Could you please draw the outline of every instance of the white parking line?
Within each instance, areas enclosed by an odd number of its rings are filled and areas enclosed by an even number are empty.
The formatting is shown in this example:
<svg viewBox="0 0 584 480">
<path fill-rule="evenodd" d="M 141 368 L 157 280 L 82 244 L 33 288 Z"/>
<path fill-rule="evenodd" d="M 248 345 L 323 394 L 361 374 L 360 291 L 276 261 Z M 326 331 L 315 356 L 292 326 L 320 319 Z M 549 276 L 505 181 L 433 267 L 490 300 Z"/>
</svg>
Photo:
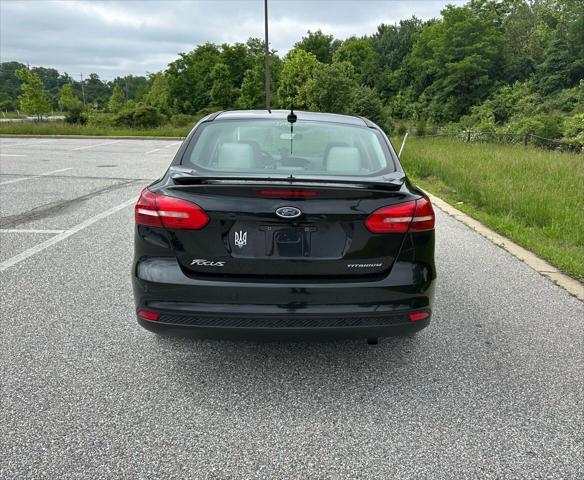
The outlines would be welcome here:
<svg viewBox="0 0 584 480">
<path fill-rule="evenodd" d="M 0 153 L 0 156 L 5 157 L 24 157 L 27 155 L 17 154 L 6 154 Z"/>
<path fill-rule="evenodd" d="M 106 142 L 99 144 L 97 144 L 86 146 L 74 148 L 70 151 L 72 151 L 84 150 L 96 147 L 109 145 L 121 142 L 123 140 L 115 140 L 117 141 Z"/>
<path fill-rule="evenodd" d="M 59 230 L 37 229 L 0 229 L 0 233 L 19 233 L 52 234 L 57 234 L 62 233 L 65 231 L 63 230 Z"/>
<path fill-rule="evenodd" d="M 94 223 L 111 215 L 135 203 L 137 199 L 133 198 L 122 203 L 88 219 L 63 232 L 24 251 L 0 263 L 0 272 L 4 271 L 11 267 L 48 248 L 62 241 L 88 227 Z"/>
<path fill-rule="evenodd" d="M 145 153 L 147 155 L 170 147 L 179 145 L 182 142 L 174 142 L 170 144 L 163 147 L 152 150 Z"/>
<path fill-rule="evenodd" d="M 51 175 L 53 174 L 62 172 L 67 171 L 72 169 L 72 167 L 68 168 L 66 168 L 40 174 L 38 175 L 19 178 L 14 179 L 5 181 L 4 182 L 0 182 L 0 185 L 4 185 L 11 184 L 27 180 L 37 179 L 38 178 Z"/>
<path fill-rule="evenodd" d="M 48 143 L 54 140 L 52 139 L 50 140 L 43 140 L 36 142 L 17 143 L 13 144 L 0 143 L 0 148 L 7 147 L 29 146 L 33 146 L 39 144 Z"/>
</svg>

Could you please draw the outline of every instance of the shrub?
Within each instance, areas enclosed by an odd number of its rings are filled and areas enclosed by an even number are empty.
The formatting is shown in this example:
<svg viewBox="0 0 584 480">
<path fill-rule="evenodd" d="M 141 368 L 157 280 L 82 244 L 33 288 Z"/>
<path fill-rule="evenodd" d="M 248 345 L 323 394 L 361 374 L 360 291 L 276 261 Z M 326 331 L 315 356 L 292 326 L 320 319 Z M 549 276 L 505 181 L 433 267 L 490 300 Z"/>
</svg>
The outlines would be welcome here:
<svg viewBox="0 0 584 480">
<path fill-rule="evenodd" d="M 577 114 L 572 117 L 566 121 L 565 126 L 565 135 L 568 141 L 583 144 L 584 146 L 584 114 Z"/>
<path fill-rule="evenodd" d="M 112 114 L 102 113 L 95 113 L 88 116 L 88 125 L 96 127 L 111 127 L 115 125 L 116 115 Z"/>
<path fill-rule="evenodd" d="M 114 124 L 117 126 L 126 126 L 134 128 L 153 128 L 158 127 L 165 122 L 166 118 L 157 108 L 150 106 L 139 104 L 132 108 L 127 108 L 122 111 L 115 117 Z"/>
<path fill-rule="evenodd" d="M 153 128 L 157 127 L 161 125 L 165 122 L 166 118 L 156 107 L 148 106 L 138 106 L 134 111 L 133 116 L 134 124 L 133 126 L 140 128 Z"/>
<path fill-rule="evenodd" d="M 65 121 L 70 124 L 85 125 L 87 122 L 87 117 L 84 113 L 82 104 L 80 103 L 75 103 L 70 105 L 66 116 Z"/>
<path fill-rule="evenodd" d="M 170 123 L 174 126 L 180 127 L 193 126 L 197 122 L 200 117 L 192 115 L 184 114 L 174 114 L 170 119 Z"/>
<path fill-rule="evenodd" d="M 427 124 L 425 118 L 420 117 L 417 122 L 416 125 L 416 130 L 415 132 L 417 136 L 425 136 L 427 133 Z"/>
</svg>

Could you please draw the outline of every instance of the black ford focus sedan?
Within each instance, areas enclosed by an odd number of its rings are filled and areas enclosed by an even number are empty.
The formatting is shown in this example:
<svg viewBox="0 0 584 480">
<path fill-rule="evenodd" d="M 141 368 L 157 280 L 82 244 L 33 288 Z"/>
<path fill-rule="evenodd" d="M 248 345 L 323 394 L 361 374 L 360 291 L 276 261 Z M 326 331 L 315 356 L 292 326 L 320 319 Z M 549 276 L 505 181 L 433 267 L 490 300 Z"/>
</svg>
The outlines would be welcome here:
<svg viewBox="0 0 584 480">
<path fill-rule="evenodd" d="M 434 259 L 434 213 L 429 199 L 408 181 L 392 146 L 380 128 L 365 118 L 319 113 L 275 111 L 234 111 L 214 113 L 201 120 L 185 139 L 164 176 L 143 190 L 135 208 L 135 255 L 132 274 L 137 317 L 142 326 L 157 333 L 190 334 L 203 337 L 368 338 L 370 342 L 395 333 L 411 333 L 426 327 L 431 320 L 434 285 L 436 274 Z"/>
</svg>

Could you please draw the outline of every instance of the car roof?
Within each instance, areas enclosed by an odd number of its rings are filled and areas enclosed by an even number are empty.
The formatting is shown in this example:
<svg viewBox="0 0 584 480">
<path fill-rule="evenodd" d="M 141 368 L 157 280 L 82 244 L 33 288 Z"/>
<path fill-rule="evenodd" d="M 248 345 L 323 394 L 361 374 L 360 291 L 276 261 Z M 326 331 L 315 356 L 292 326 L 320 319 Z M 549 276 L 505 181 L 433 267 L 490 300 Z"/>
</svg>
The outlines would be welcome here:
<svg viewBox="0 0 584 480">
<path fill-rule="evenodd" d="M 234 110 L 232 111 L 224 111 L 210 116 L 209 120 L 232 120 L 255 119 L 267 119 L 286 120 L 290 110 L 272 110 L 269 112 L 266 110 Z M 298 120 L 329 122 L 363 126 L 371 126 L 364 118 L 338 114 L 298 111 L 293 111 L 297 116 Z"/>
</svg>

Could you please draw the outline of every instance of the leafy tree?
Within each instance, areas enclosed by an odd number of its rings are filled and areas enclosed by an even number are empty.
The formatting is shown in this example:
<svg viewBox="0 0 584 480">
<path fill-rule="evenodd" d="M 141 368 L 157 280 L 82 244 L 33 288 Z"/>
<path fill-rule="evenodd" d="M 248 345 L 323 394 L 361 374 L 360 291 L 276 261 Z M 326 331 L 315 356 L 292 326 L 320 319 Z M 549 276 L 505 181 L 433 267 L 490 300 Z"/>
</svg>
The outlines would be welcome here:
<svg viewBox="0 0 584 480">
<path fill-rule="evenodd" d="M 213 81 L 211 92 L 211 98 L 213 106 L 225 109 L 232 107 L 239 95 L 239 91 L 233 85 L 233 84 L 229 69 L 224 63 L 218 63 L 212 68 L 211 77 Z"/>
<path fill-rule="evenodd" d="M 307 84 L 313 77 L 317 69 L 322 65 L 317 59 L 315 55 L 300 49 L 292 49 L 286 56 L 282 64 L 278 92 L 279 102 L 282 108 L 290 108 L 293 101 L 295 108 L 301 109 L 309 107 L 306 95 Z"/>
<path fill-rule="evenodd" d="M 321 111 L 325 112 L 346 114 L 351 112 L 350 111 L 357 85 L 354 79 L 354 73 L 352 65 L 347 62 L 336 62 L 332 64 L 321 64 L 315 69 L 313 77 L 309 79 L 306 85 L 306 103 L 311 110 Z"/>
<path fill-rule="evenodd" d="M 59 106 L 62 111 L 69 111 L 77 105 L 81 103 L 74 94 L 73 90 L 73 86 L 69 83 L 63 85 L 59 91 L 59 97 L 58 102 Z"/>
<path fill-rule="evenodd" d="M 510 82 L 526 79 L 534 72 L 535 68 L 543 59 L 543 55 L 550 38 L 552 30 L 546 23 L 539 20 L 536 10 L 523 0 L 506 0 L 502 5 L 502 27 L 504 39 L 502 52 L 504 61 L 505 79 Z"/>
<path fill-rule="evenodd" d="M 541 93 L 548 95 L 568 87 L 572 85 L 573 81 L 570 74 L 571 73 L 572 59 L 569 52 L 569 47 L 565 36 L 560 34 L 551 43 L 545 54 L 545 61 L 538 67 L 536 77 L 536 84 Z"/>
<path fill-rule="evenodd" d="M 42 115 L 49 113 L 51 106 L 51 102 L 50 98 L 44 89 L 42 81 L 37 75 L 25 68 L 17 69 L 15 74 L 22 82 L 21 86 L 22 94 L 18 97 L 20 109 L 27 114 L 36 115 L 38 120 L 42 119 Z"/>
<path fill-rule="evenodd" d="M 377 83 L 379 58 L 369 38 L 362 38 L 358 39 L 353 37 L 346 40 L 335 53 L 333 57 L 335 62 L 341 62 L 345 61 L 350 63 L 354 68 L 357 81 L 361 84 L 373 86 Z"/>
<path fill-rule="evenodd" d="M 255 59 L 255 65 L 246 71 L 240 90 L 241 94 L 237 102 L 237 107 L 245 109 L 261 109 L 265 108 L 265 70 L 263 54 Z M 270 71 L 271 83 L 272 105 L 278 105 L 277 90 L 278 80 L 281 68 L 281 61 L 277 55 L 270 54 Z"/>
<path fill-rule="evenodd" d="M 256 37 L 251 37 L 246 41 L 246 46 L 250 55 L 256 58 L 264 55 L 264 40 Z"/>
<path fill-rule="evenodd" d="M 160 72 L 150 76 L 150 87 L 144 97 L 144 104 L 155 107 L 160 111 L 167 114 L 172 112 L 170 105 L 171 103 L 169 87 L 167 78 L 164 73 Z"/>
<path fill-rule="evenodd" d="M 499 77 L 502 42 L 502 34 L 497 23 L 497 18 L 493 11 L 487 10 L 477 14 L 469 7 L 457 7 L 449 5 L 442 12 L 443 20 L 426 27 L 420 34 L 407 61 L 407 75 L 416 95 L 419 95 L 429 110 L 434 120 L 441 121 L 454 120 L 467 113 L 471 106 L 479 102 L 487 96 Z"/>
<path fill-rule="evenodd" d="M 234 87 L 239 87 L 243 80 L 246 71 L 253 66 L 253 58 L 250 54 L 248 47 L 245 44 L 237 43 L 233 45 L 225 44 L 221 45 L 220 62 L 227 66 L 228 70 L 228 76 L 231 83 Z"/>
<path fill-rule="evenodd" d="M 112 112 L 117 113 L 125 106 L 126 100 L 122 91 L 119 84 L 115 84 L 110 98 L 108 102 L 108 110 Z"/>
<path fill-rule="evenodd" d="M 60 88 L 65 84 L 69 82 L 70 79 L 67 74 L 61 75 L 55 68 L 37 67 L 32 67 L 30 70 L 41 79 L 44 88 L 51 100 L 51 107 L 56 107 Z"/>
<path fill-rule="evenodd" d="M 403 61 L 411 51 L 415 41 L 424 24 L 423 22 L 414 16 L 410 19 L 400 20 L 399 24 L 393 25 L 382 24 L 378 26 L 377 31 L 371 38 L 371 43 L 378 55 L 380 68 L 383 72 L 397 70 Z"/>
<path fill-rule="evenodd" d="M 148 90 L 148 79 L 143 76 L 128 75 L 121 77 L 116 77 L 110 84 L 112 91 L 115 85 L 118 85 L 123 92 L 126 99 L 141 100 Z"/>
<path fill-rule="evenodd" d="M 241 87 L 241 93 L 237 103 L 240 108 L 245 109 L 259 109 L 265 106 L 264 70 L 263 66 L 258 64 L 253 68 L 246 71 Z"/>
<path fill-rule="evenodd" d="M 205 107 L 209 106 L 211 99 L 210 93 L 213 83 L 211 72 L 216 63 L 220 61 L 221 52 L 217 46 L 211 43 L 207 43 L 199 46 L 189 53 L 180 53 L 178 59 L 170 63 L 166 72 L 170 95 L 173 101 L 173 107 L 180 113 L 194 114 Z"/>
<path fill-rule="evenodd" d="M 362 116 L 380 125 L 384 119 L 383 105 L 378 94 L 374 89 L 364 86 L 360 86 L 355 91 L 353 97 L 353 102 L 351 108 L 351 114 Z"/>
<path fill-rule="evenodd" d="M 22 81 L 16 76 L 15 72 L 19 69 L 27 68 L 24 64 L 17 62 L 4 62 L 0 64 L 0 108 L 3 109 L 13 111 L 18 108 L 18 99 L 17 99 Z"/>
<path fill-rule="evenodd" d="M 112 93 L 112 90 L 107 83 L 101 80 L 98 74 L 92 73 L 83 81 L 86 101 L 88 105 L 98 104 L 98 106 L 104 106 L 108 104 L 108 101 Z"/>
<path fill-rule="evenodd" d="M 559 5 L 558 22 L 557 27 L 553 33 L 553 37 L 545 53 L 543 62 L 538 66 L 535 76 L 536 83 L 540 91 L 545 95 L 549 95 L 562 89 L 576 86 L 584 76 L 584 3 L 577 0 L 558 0 Z"/>
<path fill-rule="evenodd" d="M 308 31 L 306 36 L 294 45 L 294 49 L 301 49 L 314 55 L 320 63 L 331 63 L 335 50 L 339 47 L 341 43 L 339 40 L 335 40 L 332 35 L 325 35 L 320 29 L 315 32 Z"/>
</svg>

